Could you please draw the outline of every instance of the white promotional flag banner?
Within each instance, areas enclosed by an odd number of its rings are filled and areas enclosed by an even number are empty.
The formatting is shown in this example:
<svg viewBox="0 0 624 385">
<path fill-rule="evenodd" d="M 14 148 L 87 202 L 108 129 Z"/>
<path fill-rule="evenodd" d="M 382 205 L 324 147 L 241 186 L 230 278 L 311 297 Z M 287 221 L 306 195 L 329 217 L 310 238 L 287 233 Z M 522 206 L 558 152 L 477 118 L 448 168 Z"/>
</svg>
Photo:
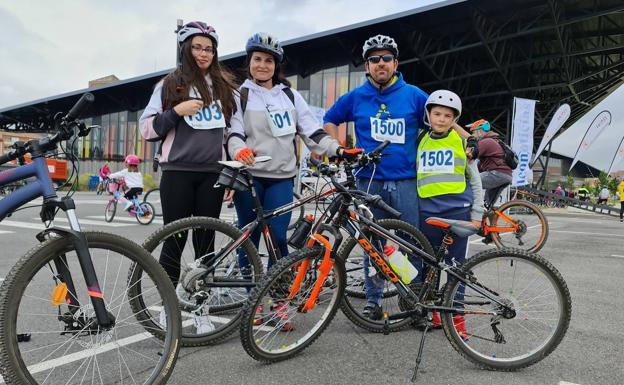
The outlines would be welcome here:
<svg viewBox="0 0 624 385">
<path fill-rule="evenodd" d="M 611 163 L 608 170 L 607 175 L 611 175 L 610 174 L 614 167 L 620 164 L 620 163 L 624 158 L 624 137 L 623 137 L 620 143 Z"/>
<path fill-rule="evenodd" d="M 605 110 L 601 112 L 594 118 L 584 136 L 576 152 L 569 170 L 573 168 L 576 163 L 587 150 L 596 139 L 604 132 L 605 128 L 611 124 L 611 113 Z"/>
<path fill-rule="evenodd" d="M 514 98 L 513 122 L 512 129 L 513 133 L 511 147 L 518 156 L 519 160 L 518 166 L 513 172 L 512 186 L 523 186 L 531 183 L 533 179 L 533 174 L 530 168 L 530 161 L 532 157 L 533 143 L 534 120 L 535 100 L 520 98 Z"/>
<path fill-rule="evenodd" d="M 541 142 L 535 155 L 532 162 L 534 162 L 539 156 L 554 136 L 561 128 L 565 122 L 570 117 L 571 109 L 569 104 L 563 104 L 558 108 L 550 122 L 546 130 Z"/>
</svg>

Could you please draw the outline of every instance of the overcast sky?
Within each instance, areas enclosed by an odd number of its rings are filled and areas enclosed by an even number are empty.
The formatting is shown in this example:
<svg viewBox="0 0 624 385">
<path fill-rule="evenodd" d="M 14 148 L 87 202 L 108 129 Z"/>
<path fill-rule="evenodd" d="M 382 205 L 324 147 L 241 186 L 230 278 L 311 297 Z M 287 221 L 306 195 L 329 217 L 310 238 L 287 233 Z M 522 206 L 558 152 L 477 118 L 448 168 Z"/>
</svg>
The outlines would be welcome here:
<svg viewBox="0 0 624 385">
<path fill-rule="evenodd" d="M 122 1 L 118 0 L 80 0 L 30 1 L 9 0 L 0 2 L 0 108 L 6 107 L 87 87 L 88 81 L 113 74 L 122 80 L 173 67 L 175 60 L 175 34 L 176 20 L 202 20 L 215 27 L 220 37 L 219 55 L 242 51 L 248 37 L 254 32 L 263 31 L 273 34 L 283 41 L 435 3 L 441 0 L 387 0 L 383 1 L 363 0 L 272 0 L 177 0 L 173 1 L 147 0 Z"/>
</svg>

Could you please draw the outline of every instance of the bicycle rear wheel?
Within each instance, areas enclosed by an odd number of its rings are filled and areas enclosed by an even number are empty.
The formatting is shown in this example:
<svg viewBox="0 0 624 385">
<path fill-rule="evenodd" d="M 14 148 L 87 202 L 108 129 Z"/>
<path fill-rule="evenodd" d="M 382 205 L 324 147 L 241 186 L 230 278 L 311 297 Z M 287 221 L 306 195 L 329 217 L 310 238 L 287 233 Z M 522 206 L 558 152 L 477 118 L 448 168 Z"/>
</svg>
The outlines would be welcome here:
<svg viewBox="0 0 624 385">
<path fill-rule="evenodd" d="M 162 207 L 160 197 L 160 190 L 159 188 L 155 188 L 148 191 L 145 194 L 143 198 L 143 202 L 147 202 L 151 204 L 154 208 L 154 212 L 153 210 L 155 216 L 162 216 Z"/>
<path fill-rule="evenodd" d="M 143 225 L 148 225 L 153 222 L 155 216 L 154 214 L 155 210 L 152 204 L 148 202 L 142 202 L 139 204 L 140 208 L 135 214 L 135 217 L 138 222 Z"/>
<path fill-rule="evenodd" d="M 345 294 L 341 304 L 341 310 L 354 324 L 371 332 L 384 332 L 384 322 L 382 318 L 375 320 L 366 317 L 362 312 L 367 302 L 364 287 L 364 276 L 362 263 L 365 252 L 354 238 L 349 238 L 341 247 L 338 253 L 339 259 L 346 261 L 347 286 L 345 290 Z M 383 219 L 376 222 L 384 229 L 433 256 L 433 250 L 427 238 L 415 227 L 401 220 L 389 219 Z M 389 281 L 383 281 L 383 290 L 381 308 L 390 315 L 405 311 L 405 304 L 400 298 L 394 285 Z M 389 321 L 388 330 L 396 331 L 409 326 L 412 322 L 411 317 L 406 319 L 394 320 Z M 378 236 L 383 244 L 395 244 L 402 252 L 406 252 L 392 241 Z"/>
<path fill-rule="evenodd" d="M 92 232 L 84 232 L 107 310 L 115 319 L 114 327 L 104 329 L 98 325 L 71 237 L 54 237 L 29 251 L 9 272 L 0 290 L 0 371 L 8 384 L 112 383 L 165 384 L 172 371 L 179 350 L 180 318 L 173 287 L 162 268 L 144 249 L 127 239 L 111 234 Z M 69 292 L 65 295 L 59 289 L 63 268 L 67 268 L 76 289 L 75 297 Z M 146 308 L 139 313 L 133 311 L 130 304 L 135 298 L 131 293 L 138 285 L 143 289 Z M 167 326 L 164 330 L 151 328 L 152 318 L 159 319 L 158 313 L 163 313 Z M 127 271 L 132 268 L 144 271 L 139 280 L 127 280 Z M 60 292 L 59 304 L 52 303 L 50 295 Z M 30 342 L 18 342 L 29 335 Z"/>
<path fill-rule="evenodd" d="M 517 248 L 531 252 L 538 252 L 544 245 L 548 236 L 548 223 L 543 213 L 538 207 L 531 203 L 523 200 L 513 200 L 502 205 L 496 210 L 496 214 L 492 220 L 492 225 L 501 229 L 501 230 L 492 233 L 492 239 L 498 248 L 509 247 Z M 511 218 L 511 224 L 505 217 Z"/>
<path fill-rule="evenodd" d="M 480 253 L 468 259 L 463 269 L 472 273 L 473 288 L 452 277 L 447 284 L 444 296 L 444 306 L 467 311 L 463 316 L 454 316 L 450 313 L 443 313 L 442 318 L 443 327 L 447 338 L 455 350 L 469 360 L 482 367 L 494 370 L 511 371 L 531 365 L 541 360 L 553 351 L 562 340 L 568 328 L 571 316 L 571 297 L 566 284 L 558 271 L 547 261 L 538 255 L 517 249 L 495 249 Z M 503 315 L 503 307 L 483 294 L 483 290 L 488 291 L 495 300 L 513 308 L 513 314 Z"/>
<path fill-rule="evenodd" d="M 252 286 L 262 277 L 263 269 L 257 250 L 249 238 L 237 247 L 231 246 L 244 235 L 239 229 L 218 219 L 205 217 L 191 217 L 169 223 L 148 237 L 142 246 L 160 261 L 180 260 L 181 271 L 176 289 L 177 297 L 181 308 L 183 325 L 181 342 L 183 346 L 199 346 L 218 343 L 234 332 L 240 321 L 240 314 L 243 303 L 247 299 Z M 137 312 L 142 309 L 141 294 L 137 293 L 137 302 L 133 303 Z M 194 285 L 183 285 L 186 279 L 194 276 Z M 249 261 L 248 266 L 241 265 L 241 261 Z M 199 322 L 213 327 L 202 327 Z M 214 239 L 209 236 L 210 232 L 214 233 Z"/>
<path fill-rule="evenodd" d="M 116 200 L 110 200 L 107 204 L 105 210 L 105 218 L 106 222 L 112 222 L 116 214 L 117 202 Z"/>
<path fill-rule="evenodd" d="M 313 343 L 322 333 L 334 317 L 343 294 L 345 283 L 344 267 L 338 262 L 334 263 L 322 285 L 314 307 L 306 311 L 302 310 L 310 296 L 317 281 L 320 264 L 323 258 L 323 250 L 317 246 L 313 248 L 298 251 L 285 258 L 281 259 L 277 265 L 273 266 L 269 273 L 254 290 L 243 308 L 240 332 L 241 341 L 247 353 L 254 359 L 265 362 L 275 362 L 287 359 L 297 354 Z M 300 270 L 303 269 L 299 289 L 292 297 L 291 290 Z M 306 270 L 304 263 L 309 264 Z"/>
</svg>

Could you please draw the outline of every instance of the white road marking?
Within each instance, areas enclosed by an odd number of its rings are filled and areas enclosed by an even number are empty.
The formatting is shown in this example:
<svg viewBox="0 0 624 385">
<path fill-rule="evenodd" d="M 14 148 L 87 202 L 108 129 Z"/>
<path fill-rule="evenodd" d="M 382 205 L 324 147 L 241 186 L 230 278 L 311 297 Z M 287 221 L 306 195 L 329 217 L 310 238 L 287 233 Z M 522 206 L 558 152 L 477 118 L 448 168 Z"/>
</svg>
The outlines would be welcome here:
<svg viewBox="0 0 624 385">
<path fill-rule="evenodd" d="M 558 385 L 581 385 L 579 384 L 573 383 L 565 381 L 560 381 Z"/>
<path fill-rule="evenodd" d="M 113 223 L 119 221 L 123 222 L 127 222 L 137 224 L 139 224 L 136 219 L 128 216 L 127 217 L 125 212 L 123 216 L 117 216 L 117 214 L 111 223 Z M 95 216 L 87 216 L 87 218 L 102 219 L 104 219 L 102 215 L 98 216 L 94 215 Z M 163 224 L 163 220 L 155 218 L 152 223 Z"/>
<path fill-rule="evenodd" d="M 0 230 L 0 234 L 14 233 L 14 231 L 12 231 Z"/>
<path fill-rule="evenodd" d="M 98 221 L 86 219 L 81 219 L 79 218 L 78 220 L 81 225 L 88 225 L 101 226 L 110 227 L 129 226 L 126 224 L 112 223 L 106 222 L 101 216 L 102 220 Z M 68 219 L 66 218 L 55 218 L 55 221 L 68 223 Z M 133 220 L 134 223 L 138 225 L 138 221 L 137 223 L 136 220 Z"/>
<path fill-rule="evenodd" d="M 611 257 L 620 258 L 624 258 L 624 255 L 611 255 Z"/>
<path fill-rule="evenodd" d="M 5 226 L 31 229 L 42 230 L 46 228 L 42 223 L 38 223 L 24 222 L 18 221 L 4 220 L 0 222 L 0 226 Z M 70 228 L 67 226 L 57 226 L 59 227 L 66 228 Z"/>
<path fill-rule="evenodd" d="M 619 237 L 621 237 L 621 234 L 601 233 L 585 232 L 575 231 L 555 230 L 551 230 L 548 232 L 553 233 L 559 233 L 578 234 L 587 235 L 598 236 Z"/>
</svg>

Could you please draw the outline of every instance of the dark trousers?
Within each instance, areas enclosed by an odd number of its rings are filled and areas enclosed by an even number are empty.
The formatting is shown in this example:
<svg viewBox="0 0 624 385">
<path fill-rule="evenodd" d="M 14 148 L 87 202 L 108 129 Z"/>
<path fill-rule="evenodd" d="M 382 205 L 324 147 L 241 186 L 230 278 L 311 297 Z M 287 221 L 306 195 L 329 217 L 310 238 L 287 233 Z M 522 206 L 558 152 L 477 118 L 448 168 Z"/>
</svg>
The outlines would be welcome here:
<svg viewBox="0 0 624 385">
<path fill-rule="evenodd" d="M 194 216 L 205 216 L 219 218 L 225 189 L 213 187 L 219 177 L 217 173 L 183 171 L 163 171 L 160 186 L 160 194 L 163 213 L 163 220 L 165 225 L 179 219 Z M 187 239 L 188 233 L 181 233 L 166 240 L 162 248 L 159 261 L 172 281 L 176 285 L 178 281 L 180 272 L 180 260 Z M 214 231 L 207 231 L 193 230 L 192 239 L 196 259 L 206 254 L 214 251 Z"/>
</svg>

